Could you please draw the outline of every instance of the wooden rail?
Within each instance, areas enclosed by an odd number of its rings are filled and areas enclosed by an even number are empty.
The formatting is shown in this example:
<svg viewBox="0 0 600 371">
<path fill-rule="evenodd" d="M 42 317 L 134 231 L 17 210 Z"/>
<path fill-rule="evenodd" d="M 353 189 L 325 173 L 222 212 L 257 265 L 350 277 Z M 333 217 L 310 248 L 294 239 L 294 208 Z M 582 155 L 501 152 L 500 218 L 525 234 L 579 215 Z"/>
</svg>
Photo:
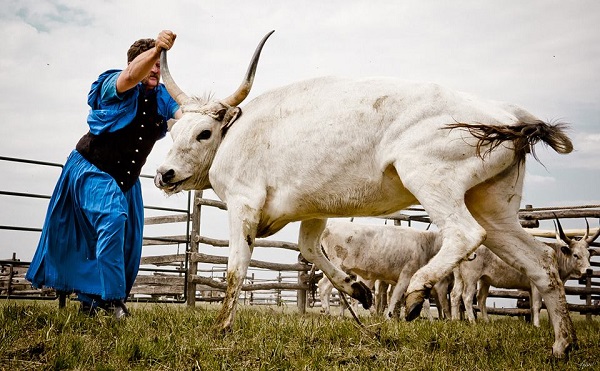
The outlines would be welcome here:
<svg viewBox="0 0 600 371">
<path fill-rule="evenodd" d="M 227 258 L 205 254 L 198 250 L 202 244 L 227 248 L 229 241 L 202 236 L 200 232 L 200 221 L 202 214 L 202 207 L 215 207 L 221 210 L 227 210 L 227 205 L 221 201 L 202 198 L 202 192 L 194 192 L 186 210 L 179 210 L 173 215 L 145 217 L 146 226 L 180 223 L 185 231 L 179 234 L 164 236 L 144 236 L 144 248 L 150 248 L 154 246 L 185 245 L 185 253 L 142 257 L 142 268 L 132 291 L 133 299 L 144 297 L 168 297 L 180 301 L 186 300 L 189 305 L 194 305 L 196 299 L 201 300 L 204 291 L 217 293 L 225 289 L 223 277 L 215 277 L 213 273 L 225 274 L 224 269 L 214 269 L 209 272 L 199 269 L 198 263 L 211 264 L 215 266 L 226 266 Z M 308 275 L 311 265 L 300 262 L 292 264 L 284 264 L 252 260 L 250 264 L 251 269 L 271 270 L 280 273 L 269 282 L 259 281 L 249 274 L 242 290 L 254 293 L 265 290 L 275 292 L 279 297 L 283 297 L 282 291 L 297 291 L 297 305 L 302 312 L 306 304 L 306 291 L 312 286 L 308 282 Z M 48 299 L 56 298 L 56 293 L 52 289 L 35 290 L 23 279 L 28 264 L 21 262 L 13 253 L 13 258 L 0 262 L 0 297 L 34 297 Z M 572 206 L 536 208 L 528 206 L 519 211 L 519 218 L 523 227 L 535 227 L 539 225 L 539 220 L 548 220 L 557 218 L 600 218 L 600 205 Z M 566 295 L 577 295 L 584 300 L 587 304 L 569 304 L 569 308 L 578 312 L 598 314 L 594 301 L 600 300 L 600 270 L 595 270 L 587 279 L 575 285 L 571 283 L 565 286 Z M 381 218 L 402 221 L 431 223 L 427 214 L 419 205 Z M 257 239 L 254 246 L 264 248 L 277 248 L 299 252 L 297 244 L 284 241 L 273 241 L 265 239 Z M 492 290 L 489 297 L 503 297 L 523 300 L 528 294 L 506 290 Z M 49 195 L 42 195 L 0 191 L 4 196 L 15 197 L 49 198 Z M 39 234 L 40 229 L 26 226 L 0 226 L 0 229 L 10 229 Z M 29 163 L 37 165 L 61 167 L 63 165 L 26 160 L 9 158 L 0 158 L 3 160 Z M 552 237 L 552 231 L 543 232 L 536 229 L 526 229 L 538 237 Z M 564 230 L 568 236 L 581 236 L 586 230 Z M 502 311 L 512 308 L 489 308 L 490 313 L 495 310 Z M 516 314 L 528 309 L 514 308 Z M 594 225 L 589 232 L 593 233 L 598 229 Z M 600 263 L 592 262 L 592 267 L 599 267 Z M 284 272 L 289 272 L 292 276 L 286 276 Z M 593 246 L 600 246 L 597 241 Z"/>
</svg>

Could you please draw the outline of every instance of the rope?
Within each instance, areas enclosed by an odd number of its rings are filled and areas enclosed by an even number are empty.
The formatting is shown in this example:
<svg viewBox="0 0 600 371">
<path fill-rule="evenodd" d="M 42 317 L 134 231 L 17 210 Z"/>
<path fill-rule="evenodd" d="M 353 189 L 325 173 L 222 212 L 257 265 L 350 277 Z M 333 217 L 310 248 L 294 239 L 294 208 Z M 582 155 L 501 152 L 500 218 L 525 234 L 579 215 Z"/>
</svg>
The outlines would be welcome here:
<svg viewBox="0 0 600 371">
<path fill-rule="evenodd" d="M 380 334 L 379 332 L 375 332 L 367 328 L 360 320 L 349 303 L 346 298 L 346 295 L 341 291 L 339 291 L 340 296 L 348 309 L 355 320 L 360 330 L 365 334 L 377 340 L 380 340 Z"/>
</svg>

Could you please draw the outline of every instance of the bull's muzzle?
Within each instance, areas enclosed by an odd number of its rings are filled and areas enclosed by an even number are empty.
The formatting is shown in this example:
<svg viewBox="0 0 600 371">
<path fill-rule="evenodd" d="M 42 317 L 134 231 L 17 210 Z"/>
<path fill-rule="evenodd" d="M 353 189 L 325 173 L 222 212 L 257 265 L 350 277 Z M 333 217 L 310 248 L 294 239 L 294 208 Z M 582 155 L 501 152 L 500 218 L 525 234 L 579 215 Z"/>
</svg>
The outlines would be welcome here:
<svg viewBox="0 0 600 371">
<path fill-rule="evenodd" d="M 175 171 L 173 169 L 169 169 L 169 170 L 163 172 L 158 170 L 154 178 L 154 183 L 157 188 L 161 188 L 162 189 L 168 187 L 170 184 L 175 175 Z"/>
<path fill-rule="evenodd" d="M 167 193 L 172 194 L 181 191 L 183 183 L 190 179 L 189 177 L 182 179 L 178 181 L 174 181 L 176 174 L 173 169 L 168 169 L 170 170 L 162 171 L 158 170 L 154 178 L 154 183 L 156 187 L 162 190 Z"/>
</svg>

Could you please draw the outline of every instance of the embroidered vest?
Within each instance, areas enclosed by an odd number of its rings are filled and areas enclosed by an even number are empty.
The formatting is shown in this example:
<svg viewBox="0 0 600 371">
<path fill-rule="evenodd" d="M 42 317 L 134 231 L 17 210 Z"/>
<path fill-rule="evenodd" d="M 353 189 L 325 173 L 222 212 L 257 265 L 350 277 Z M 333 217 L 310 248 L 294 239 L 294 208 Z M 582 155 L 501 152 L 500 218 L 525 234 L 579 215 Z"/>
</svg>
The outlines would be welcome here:
<svg viewBox="0 0 600 371">
<path fill-rule="evenodd" d="M 123 192 L 129 190 L 136 182 L 143 166 L 156 141 L 166 134 L 166 121 L 158 114 L 156 94 L 150 94 L 146 96 L 140 91 L 138 102 L 137 114 L 132 122 L 125 127 L 114 132 L 106 132 L 99 135 L 95 135 L 88 132 L 77 143 L 76 150 L 92 164 L 113 177 Z"/>
</svg>

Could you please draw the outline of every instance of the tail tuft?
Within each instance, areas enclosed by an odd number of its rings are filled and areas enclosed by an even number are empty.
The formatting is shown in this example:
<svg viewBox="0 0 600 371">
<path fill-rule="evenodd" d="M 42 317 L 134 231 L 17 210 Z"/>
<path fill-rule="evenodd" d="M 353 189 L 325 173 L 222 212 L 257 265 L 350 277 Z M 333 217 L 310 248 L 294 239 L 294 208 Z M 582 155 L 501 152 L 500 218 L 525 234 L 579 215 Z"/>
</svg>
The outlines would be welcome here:
<svg viewBox="0 0 600 371">
<path fill-rule="evenodd" d="M 511 141 L 513 142 L 516 154 L 516 161 L 520 162 L 524 160 L 526 154 L 530 153 L 539 161 L 535 153 L 535 145 L 541 141 L 553 148 L 557 153 L 564 154 L 570 153 L 573 149 L 573 145 L 570 139 L 565 133 L 569 125 L 562 123 L 549 124 L 539 120 L 531 122 L 520 122 L 514 125 L 494 125 L 476 124 L 456 123 L 445 126 L 450 129 L 460 128 L 468 130 L 471 135 L 478 139 L 476 147 L 478 156 L 483 158 L 504 142 Z M 483 147 L 488 148 L 482 153 Z"/>
</svg>

